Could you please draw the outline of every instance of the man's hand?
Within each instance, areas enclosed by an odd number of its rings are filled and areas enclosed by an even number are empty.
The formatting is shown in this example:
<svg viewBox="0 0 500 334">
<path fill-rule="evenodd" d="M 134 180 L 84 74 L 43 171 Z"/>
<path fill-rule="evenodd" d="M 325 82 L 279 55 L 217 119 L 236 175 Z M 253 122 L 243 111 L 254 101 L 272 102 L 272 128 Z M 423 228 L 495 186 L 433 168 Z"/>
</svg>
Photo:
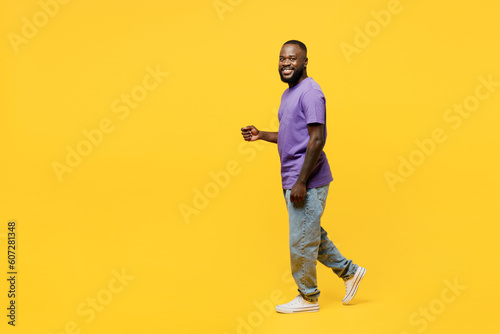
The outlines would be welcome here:
<svg viewBox="0 0 500 334">
<path fill-rule="evenodd" d="M 293 187 L 292 187 L 290 195 L 290 199 L 292 203 L 297 203 L 301 202 L 305 200 L 306 190 L 306 185 L 303 181 L 297 180 Z"/>
<path fill-rule="evenodd" d="M 241 128 L 242 134 L 245 141 L 255 141 L 261 139 L 260 135 L 260 131 L 252 125 L 250 126 L 248 126 Z"/>
</svg>

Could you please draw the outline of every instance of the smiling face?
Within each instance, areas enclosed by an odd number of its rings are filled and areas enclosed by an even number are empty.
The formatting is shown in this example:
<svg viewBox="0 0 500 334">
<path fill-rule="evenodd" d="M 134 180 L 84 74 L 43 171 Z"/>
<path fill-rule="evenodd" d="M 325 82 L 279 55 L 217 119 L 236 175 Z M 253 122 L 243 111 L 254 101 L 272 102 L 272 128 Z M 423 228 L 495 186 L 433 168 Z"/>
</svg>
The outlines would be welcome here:
<svg viewBox="0 0 500 334">
<path fill-rule="evenodd" d="M 279 61 L 279 73 L 282 81 L 289 84 L 290 88 L 296 85 L 305 78 L 307 77 L 306 67 L 308 60 L 304 50 L 300 48 L 300 46 L 296 44 L 284 44 L 280 52 Z"/>
</svg>

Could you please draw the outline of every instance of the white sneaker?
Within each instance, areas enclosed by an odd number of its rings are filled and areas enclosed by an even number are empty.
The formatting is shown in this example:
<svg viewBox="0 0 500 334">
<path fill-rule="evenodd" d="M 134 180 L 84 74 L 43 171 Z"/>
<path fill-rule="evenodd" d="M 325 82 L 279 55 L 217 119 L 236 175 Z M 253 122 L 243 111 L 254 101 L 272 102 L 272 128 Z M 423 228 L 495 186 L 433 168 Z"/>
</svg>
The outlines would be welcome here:
<svg viewBox="0 0 500 334">
<path fill-rule="evenodd" d="M 319 311 L 319 302 L 309 302 L 304 299 L 300 294 L 296 298 L 288 303 L 276 306 L 276 311 L 279 313 L 290 313 L 311 312 L 315 312 Z"/>
<path fill-rule="evenodd" d="M 366 269 L 362 267 L 358 267 L 353 277 L 350 279 L 344 282 L 346 289 L 346 293 L 344 298 L 342 301 L 343 304 L 346 305 L 353 299 L 357 291 L 359 285 L 366 272 Z"/>
</svg>

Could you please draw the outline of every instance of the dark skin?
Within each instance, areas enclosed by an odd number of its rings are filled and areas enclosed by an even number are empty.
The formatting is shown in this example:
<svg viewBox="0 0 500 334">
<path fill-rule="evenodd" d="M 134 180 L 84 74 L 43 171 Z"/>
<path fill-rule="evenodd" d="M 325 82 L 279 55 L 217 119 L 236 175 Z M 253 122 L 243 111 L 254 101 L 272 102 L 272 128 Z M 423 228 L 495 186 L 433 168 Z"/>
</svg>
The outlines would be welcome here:
<svg viewBox="0 0 500 334">
<path fill-rule="evenodd" d="M 324 124 L 307 124 L 309 139 L 303 164 L 297 180 L 291 190 L 290 198 L 291 202 L 296 203 L 303 202 L 305 198 L 307 181 L 311 173 L 317 162 L 325 144 Z M 307 77 L 306 67 L 308 63 L 307 54 L 298 45 L 292 44 L 288 44 L 283 46 L 280 52 L 279 63 L 279 69 L 283 78 L 287 79 L 292 78 L 295 72 L 302 70 L 302 74 L 296 81 L 288 82 L 290 88 L 294 87 Z M 273 132 L 259 131 L 255 126 L 251 125 L 241 129 L 244 140 L 249 141 L 262 140 L 277 144 L 278 132 Z"/>
</svg>

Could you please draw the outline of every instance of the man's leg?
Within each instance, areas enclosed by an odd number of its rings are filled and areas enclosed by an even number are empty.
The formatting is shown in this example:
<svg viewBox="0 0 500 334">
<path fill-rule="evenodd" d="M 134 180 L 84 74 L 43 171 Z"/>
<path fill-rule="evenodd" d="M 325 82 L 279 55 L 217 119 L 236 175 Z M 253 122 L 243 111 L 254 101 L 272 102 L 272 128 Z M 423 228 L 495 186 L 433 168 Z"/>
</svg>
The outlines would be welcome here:
<svg viewBox="0 0 500 334">
<path fill-rule="evenodd" d="M 318 252 L 318 260 L 327 267 L 331 268 L 336 275 L 344 280 L 346 290 L 346 294 L 342 300 L 343 304 L 348 304 L 354 297 L 358 289 L 360 283 L 366 272 L 366 269 L 355 264 L 354 264 L 352 260 L 347 260 L 340 252 L 330 239 L 328 238 L 327 233 L 322 227 L 320 227 L 321 233 L 321 240 Z M 326 194 L 324 194 L 323 209 L 326 202 L 326 198 L 328 191 L 328 187 L 326 190 Z"/>
<path fill-rule="evenodd" d="M 344 257 L 333 243 L 328 237 L 326 232 L 321 226 L 321 241 L 318 254 L 318 260 L 324 265 L 332 269 L 334 273 L 345 281 L 353 277 L 358 267 L 352 260 L 348 260 Z"/>
<path fill-rule="evenodd" d="M 301 296 L 307 301 L 312 302 L 317 302 L 320 292 L 317 287 L 316 265 L 321 238 L 321 231 L 320 220 L 323 213 L 324 205 L 324 200 L 326 199 L 325 190 L 329 185 L 323 187 L 308 189 L 306 192 L 306 197 L 304 201 L 300 203 L 292 203 L 290 200 L 290 190 L 285 191 L 285 195 L 289 217 L 289 237 L 290 255 L 292 274 L 297 285 Z"/>
<path fill-rule="evenodd" d="M 300 203 L 292 203 L 290 200 L 290 190 L 284 191 L 285 198 L 289 215 L 289 233 L 290 255 L 292 275 L 298 287 L 300 295 L 288 303 L 276 306 L 276 311 L 282 313 L 315 312 L 319 310 L 319 306 L 318 299 L 320 292 L 317 288 L 316 273 L 316 264 L 318 255 L 318 251 L 321 239 L 320 220 L 324 207 L 321 203 L 318 188 L 315 188 L 306 190 L 306 196 L 304 201 Z"/>
</svg>

